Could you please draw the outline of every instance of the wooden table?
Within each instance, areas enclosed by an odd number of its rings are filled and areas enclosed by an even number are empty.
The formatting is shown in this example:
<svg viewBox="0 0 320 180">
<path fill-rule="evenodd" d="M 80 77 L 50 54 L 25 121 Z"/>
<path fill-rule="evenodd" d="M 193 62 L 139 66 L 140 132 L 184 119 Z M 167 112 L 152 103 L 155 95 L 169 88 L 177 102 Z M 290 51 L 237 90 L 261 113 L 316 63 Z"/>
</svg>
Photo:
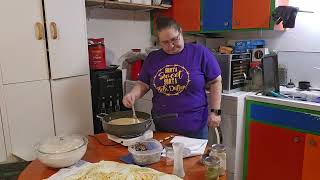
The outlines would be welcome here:
<svg viewBox="0 0 320 180">
<path fill-rule="evenodd" d="M 94 163 L 103 160 L 121 162 L 119 158 L 128 154 L 127 147 L 115 143 L 107 139 L 106 133 L 95 135 L 96 139 L 93 137 L 89 137 L 89 142 L 86 154 L 84 155 L 83 160 Z M 58 171 L 58 169 L 52 169 L 47 167 L 38 160 L 33 160 L 23 171 L 20 175 L 18 179 L 21 180 L 41 180 L 49 177 Z M 205 168 L 199 161 L 200 156 L 197 156 L 184 159 L 184 168 L 186 174 L 184 180 L 205 179 Z M 148 166 L 149 167 L 159 171 L 171 174 L 173 170 L 173 166 L 169 166 L 165 165 L 165 159 L 161 157 L 161 161 L 152 165 Z M 158 140 L 162 139 L 170 135 L 170 133 L 154 132 L 154 138 Z M 104 144 L 112 145 L 114 146 L 105 146 L 99 143 L 97 139 Z M 226 180 L 226 177 L 220 177 L 220 180 Z"/>
</svg>

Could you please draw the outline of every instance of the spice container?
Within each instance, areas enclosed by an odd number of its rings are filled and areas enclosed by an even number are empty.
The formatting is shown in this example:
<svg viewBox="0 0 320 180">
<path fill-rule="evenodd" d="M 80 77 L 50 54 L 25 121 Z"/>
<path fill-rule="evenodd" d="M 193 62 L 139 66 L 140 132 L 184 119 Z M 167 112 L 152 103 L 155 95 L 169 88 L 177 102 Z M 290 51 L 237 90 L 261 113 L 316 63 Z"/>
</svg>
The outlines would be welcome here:
<svg viewBox="0 0 320 180">
<path fill-rule="evenodd" d="M 203 161 L 203 162 L 206 166 L 206 176 L 208 180 L 219 180 L 219 173 L 220 161 L 218 157 L 214 156 L 207 156 Z"/>
<path fill-rule="evenodd" d="M 172 143 L 168 143 L 164 145 L 166 152 L 166 159 L 165 161 L 167 166 L 172 166 L 174 161 L 174 153 L 172 145 Z"/>
<path fill-rule="evenodd" d="M 218 157 L 220 161 L 219 174 L 220 176 L 225 175 L 226 171 L 226 160 L 227 156 L 225 146 L 221 144 L 213 144 L 211 148 L 211 150 L 209 154 L 209 156 L 214 157 Z"/>
</svg>

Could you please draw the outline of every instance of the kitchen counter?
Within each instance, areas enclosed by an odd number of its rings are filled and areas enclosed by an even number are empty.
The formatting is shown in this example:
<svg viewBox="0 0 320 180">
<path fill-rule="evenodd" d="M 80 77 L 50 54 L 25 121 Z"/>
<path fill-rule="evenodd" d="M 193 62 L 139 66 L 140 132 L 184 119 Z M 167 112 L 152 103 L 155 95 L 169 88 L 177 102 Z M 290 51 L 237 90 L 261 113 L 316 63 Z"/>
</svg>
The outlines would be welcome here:
<svg viewBox="0 0 320 180">
<path fill-rule="evenodd" d="M 120 162 L 119 158 L 128 154 L 127 147 L 115 143 L 107 139 L 106 133 L 95 135 L 96 139 L 90 136 L 87 151 L 85 155 L 82 159 L 86 161 L 94 163 L 102 160 L 106 160 Z M 56 173 L 59 169 L 53 169 L 47 167 L 38 160 L 33 160 L 27 167 L 20 175 L 18 179 L 21 180 L 41 180 L 47 178 Z M 184 159 L 184 168 L 186 174 L 184 178 L 186 180 L 205 179 L 205 168 L 199 161 L 200 156 L 197 156 Z M 166 166 L 164 158 L 161 158 L 161 161 L 149 166 L 149 167 L 159 171 L 171 174 L 173 170 L 173 166 Z M 163 139 L 172 133 L 154 132 L 154 138 L 158 140 Z M 104 143 L 113 146 L 105 146 L 98 143 L 97 139 Z M 222 176 L 224 177 L 220 177 L 220 180 L 226 180 L 226 177 Z"/>
<path fill-rule="evenodd" d="M 314 110 L 315 111 L 320 111 L 320 103 L 311 102 L 303 101 L 292 100 L 290 99 L 280 98 L 267 96 L 259 95 L 248 94 L 246 97 L 246 100 L 250 100 L 269 103 L 280 105 L 304 109 Z"/>
</svg>

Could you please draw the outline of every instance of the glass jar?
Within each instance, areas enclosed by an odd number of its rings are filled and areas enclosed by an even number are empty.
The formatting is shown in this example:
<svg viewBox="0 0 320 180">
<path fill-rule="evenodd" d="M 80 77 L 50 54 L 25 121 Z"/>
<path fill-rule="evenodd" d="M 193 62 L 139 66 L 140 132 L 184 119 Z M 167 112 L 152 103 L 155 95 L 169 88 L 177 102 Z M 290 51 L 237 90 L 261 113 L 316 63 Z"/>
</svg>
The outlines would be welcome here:
<svg viewBox="0 0 320 180">
<path fill-rule="evenodd" d="M 225 175 L 227 169 L 226 168 L 227 165 L 226 164 L 227 155 L 225 146 L 221 144 L 213 144 L 211 148 L 211 152 L 210 150 L 209 156 L 214 157 L 218 157 L 220 161 L 219 172 L 219 176 L 221 176 Z"/>
<path fill-rule="evenodd" d="M 218 157 L 214 156 L 207 156 L 203 161 L 203 162 L 206 166 L 206 178 L 209 180 L 219 180 L 219 173 L 220 161 Z"/>
<path fill-rule="evenodd" d="M 167 166 L 172 166 L 174 162 L 174 153 L 173 148 L 166 148 L 166 160 L 165 161 Z"/>
</svg>

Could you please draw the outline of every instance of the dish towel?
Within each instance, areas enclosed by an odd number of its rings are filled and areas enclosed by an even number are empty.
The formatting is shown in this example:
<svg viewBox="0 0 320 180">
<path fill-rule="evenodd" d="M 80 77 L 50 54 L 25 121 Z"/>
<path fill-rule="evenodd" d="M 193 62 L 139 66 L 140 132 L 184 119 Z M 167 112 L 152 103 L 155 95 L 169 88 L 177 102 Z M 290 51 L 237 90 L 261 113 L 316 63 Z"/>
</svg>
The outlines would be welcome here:
<svg viewBox="0 0 320 180">
<path fill-rule="evenodd" d="M 206 139 L 199 139 L 186 137 L 180 136 L 176 136 L 169 142 L 173 143 L 176 142 L 180 142 L 184 144 L 184 148 L 190 150 L 188 151 L 183 151 L 188 153 L 184 153 L 183 157 L 190 157 L 204 154 L 207 144 L 208 140 Z M 163 155 L 161 156 L 165 156 L 166 153 L 164 148 L 161 154 Z"/>
</svg>

